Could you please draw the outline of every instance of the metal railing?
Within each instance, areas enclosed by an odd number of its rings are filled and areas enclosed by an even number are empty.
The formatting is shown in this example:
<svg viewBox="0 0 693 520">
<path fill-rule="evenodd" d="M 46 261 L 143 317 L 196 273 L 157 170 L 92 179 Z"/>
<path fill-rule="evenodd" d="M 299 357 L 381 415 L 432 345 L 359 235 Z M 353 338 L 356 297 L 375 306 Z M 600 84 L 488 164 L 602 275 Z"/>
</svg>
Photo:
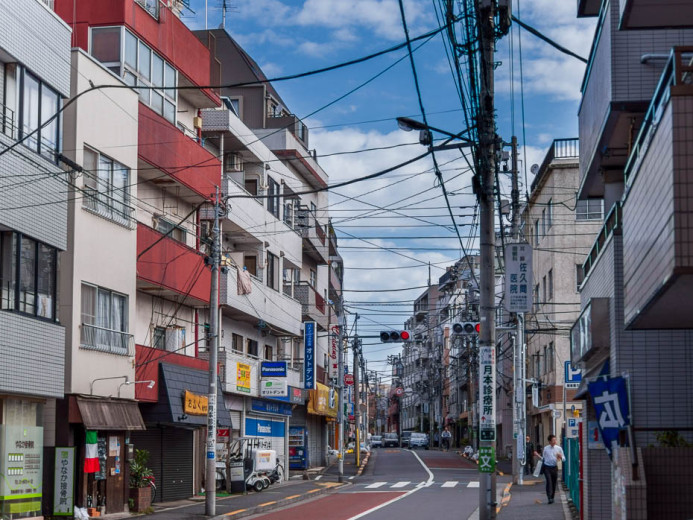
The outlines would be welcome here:
<svg viewBox="0 0 693 520">
<path fill-rule="evenodd" d="M 84 188 L 83 193 L 82 204 L 84 209 L 104 218 L 131 229 L 135 229 L 136 221 L 134 215 L 135 209 L 116 199 L 104 193 L 92 189 Z"/>
<path fill-rule="evenodd" d="M 0 104 L 0 130 L 4 134 L 14 140 L 18 134 L 18 128 L 16 125 L 16 118 L 15 111 L 1 103 Z"/>
<path fill-rule="evenodd" d="M 134 356 L 134 339 L 133 335 L 126 332 L 113 330 L 83 323 L 81 324 L 80 343 L 80 347 L 84 349 L 98 351 L 117 355 L 128 356 Z"/>
<path fill-rule="evenodd" d="M 608 238 L 614 234 L 620 234 L 622 224 L 621 209 L 621 203 L 616 201 L 606 218 L 603 227 L 597 236 L 593 245 L 582 266 L 585 279 L 590 271 L 594 266 Z"/>
</svg>

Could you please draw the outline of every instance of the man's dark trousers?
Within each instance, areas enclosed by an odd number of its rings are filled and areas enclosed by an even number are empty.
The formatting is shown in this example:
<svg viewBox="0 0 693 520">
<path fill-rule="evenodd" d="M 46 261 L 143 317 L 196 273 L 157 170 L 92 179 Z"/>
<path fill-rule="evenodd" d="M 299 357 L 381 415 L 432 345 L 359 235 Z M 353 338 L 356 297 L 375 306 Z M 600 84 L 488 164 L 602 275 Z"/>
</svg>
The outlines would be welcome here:
<svg viewBox="0 0 693 520">
<path fill-rule="evenodd" d="M 556 488 L 558 474 L 556 466 L 552 466 L 544 465 L 543 468 L 546 480 L 546 494 L 549 499 L 553 500 Z"/>
</svg>

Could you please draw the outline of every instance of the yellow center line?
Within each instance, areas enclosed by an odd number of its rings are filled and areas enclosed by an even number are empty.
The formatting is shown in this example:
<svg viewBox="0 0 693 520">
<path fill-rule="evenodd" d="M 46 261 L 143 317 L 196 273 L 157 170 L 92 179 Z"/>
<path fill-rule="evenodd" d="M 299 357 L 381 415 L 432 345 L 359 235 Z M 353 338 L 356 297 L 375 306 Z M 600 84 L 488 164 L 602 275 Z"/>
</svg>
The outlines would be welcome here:
<svg viewBox="0 0 693 520">
<path fill-rule="evenodd" d="M 243 512 L 247 511 L 247 509 L 238 509 L 240 510 L 233 511 L 225 514 L 224 516 L 230 516 Z"/>
<path fill-rule="evenodd" d="M 299 494 L 295 495 L 293 495 L 291 496 L 285 497 L 286 500 L 292 499 L 302 496 Z"/>
<path fill-rule="evenodd" d="M 262 503 L 264 504 L 259 504 L 259 507 L 262 507 L 274 504 L 277 502 L 275 501 L 269 501 L 271 502 Z"/>
<path fill-rule="evenodd" d="M 310 493 L 314 493 L 322 490 L 320 489 L 314 489 L 307 492 Z"/>
</svg>

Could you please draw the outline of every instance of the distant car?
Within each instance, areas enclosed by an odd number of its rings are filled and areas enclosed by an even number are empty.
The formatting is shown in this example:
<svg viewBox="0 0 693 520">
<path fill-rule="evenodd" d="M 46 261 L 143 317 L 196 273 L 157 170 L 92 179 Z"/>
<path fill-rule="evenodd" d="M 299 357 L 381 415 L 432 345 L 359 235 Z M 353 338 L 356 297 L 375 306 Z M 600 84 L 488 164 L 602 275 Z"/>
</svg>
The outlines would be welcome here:
<svg viewBox="0 0 693 520">
<path fill-rule="evenodd" d="M 383 446 L 383 437 L 379 435 L 373 435 L 371 438 L 371 448 L 378 448 Z"/>
<path fill-rule="evenodd" d="M 386 448 L 389 447 L 399 447 L 399 436 L 395 433 L 387 433 L 383 435 L 382 446 Z"/>
<path fill-rule="evenodd" d="M 405 448 L 410 446 L 410 442 L 409 442 L 413 432 L 409 431 L 405 431 L 403 432 L 402 433 L 402 447 Z"/>
<path fill-rule="evenodd" d="M 412 450 L 418 447 L 422 447 L 428 450 L 428 434 L 415 432 L 410 435 L 409 441 L 409 445 Z"/>
</svg>

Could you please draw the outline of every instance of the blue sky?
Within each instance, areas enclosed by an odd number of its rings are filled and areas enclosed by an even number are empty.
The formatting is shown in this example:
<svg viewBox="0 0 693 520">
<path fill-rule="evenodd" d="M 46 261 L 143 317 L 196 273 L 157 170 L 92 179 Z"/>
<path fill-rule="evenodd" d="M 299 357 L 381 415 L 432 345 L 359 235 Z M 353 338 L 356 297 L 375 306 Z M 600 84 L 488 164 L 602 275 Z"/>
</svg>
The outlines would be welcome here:
<svg viewBox="0 0 693 520">
<path fill-rule="evenodd" d="M 450 225 L 440 189 L 436 184 L 430 161 L 423 160 L 379 179 L 346 187 L 330 194 L 330 207 L 346 268 L 346 290 L 396 289 L 426 285 L 431 261 L 431 279 L 436 280 L 460 255 L 458 242 L 453 232 L 439 225 Z M 320 75 L 274 84 L 289 108 L 310 127 L 310 145 L 321 155 L 403 145 L 396 148 L 318 158 L 333 183 L 362 176 L 394 165 L 423 152 L 415 134 L 398 130 L 395 118 L 402 115 L 422 119 L 410 64 L 404 49 L 365 63 Z M 353 59 L 396 45 L 405 39 L 397 0 L 227 0 L 226 29 L 271 77 L 310 70 Z M 498 134 L 507 142 L 515 132 L 522 147 L 521 159 L 531 183 L 530 165 L 540 163 L 553 138 L 577 137 L 577 114 L 584 63 L 561 53 L 516 26 L 510 35 L 497 43 L 496 98 Z M 423 102 L 430 125 L 456 133 L 465 128 L 460 104 L 441 36 L 435 37 L 414 53 Z M 587 58 L 595 26 L 594 19 L 577 19 L 574 0 L 514 0 L 514 15 L 571 50 Z M 362 316 L 358 323 L 359 334 L 372 335 L 388 327 L 399 328 L 413 308 L 405 302 L 418 296 L 423 289 L 393 292 L 345 292 L 348 308 Z M 474 211 L 470 185 L 471 176 L 458 151 L 437 154 L 462 236 L 468 235 Z M 404 0 L 409 35 L 415 37 L 439 26 L 438 0 Z M 398 352 L 372 339 L 364 339 L 364 350 L 370 369 L 387 372 L 386 355 Z M 191 11 L 185 11 L 184 21 L 193 28 L 205 27 L 205 0 L 191 0 Z M 221 26 L 223 0 L 207 0 L 207 26 L 213 28 Z M 319 110 L 365 82 L 369 82 L 336 104 Z M 395 208 L 397 212 L 372 212 L 374 206 Z M 396 300 L 403 305 L 369 305 Z M 383 250 L 375 246 L 410 249 Z"/>
</svg>

